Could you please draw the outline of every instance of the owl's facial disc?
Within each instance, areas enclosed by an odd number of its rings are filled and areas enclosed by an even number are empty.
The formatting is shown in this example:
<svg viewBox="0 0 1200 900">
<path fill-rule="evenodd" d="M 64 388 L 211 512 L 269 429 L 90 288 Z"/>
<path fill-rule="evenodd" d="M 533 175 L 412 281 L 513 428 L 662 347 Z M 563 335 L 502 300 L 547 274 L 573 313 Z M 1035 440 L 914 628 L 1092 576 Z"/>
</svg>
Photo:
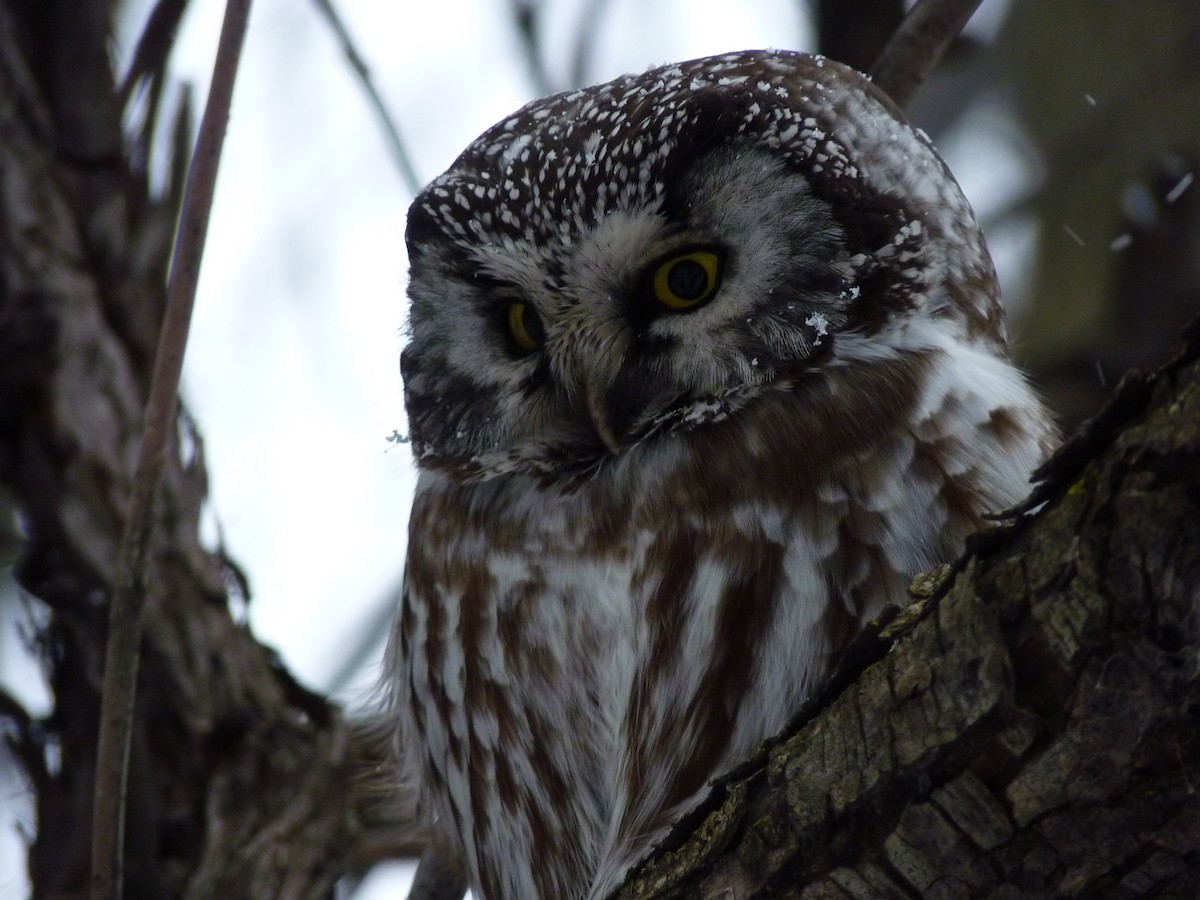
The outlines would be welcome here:
<svg viewBox="0 0 1200 900">
<path fill-rule="evenodd" d="M 564 457 L 600 461 L 653 437 L 717 422 L 824 351 L 813 313 L 834 328 L 845 322 L 845 287 L 854 274 L 840 230 L 825 203 L 812 196 L 806 180 L 760 150 L 706 154 L 680 174 L 665 199 L 647 207 L 614 210 L 568 240 L 483 242 L 470 246 L 465 267 L 460 249 L 430 243 L 414 261 L 411 283 L 413 339 L 403 358 L 412 437 L 423 461 Z"/>
<path fill-rule="evenodd" d="M 846 292 L 854 273 L 840 229 L 826 204 L 812 196 L 807 181 L 764 152 L 745 150 L 703 155 L 679 175 L 663 201 L 648 208 L 615 211 L 585 231 L 556 257 L 561 274 L 555 289 L 540 299 L 548 326 L 547 356 L 550 375 L 568 396 L 579 401 L 587 420 L 609 451 L 618 452 L 656 434 L 697 427 L 722 418 L 824 352 L 815 320 L 834 328 L 846 322 Z"/>
</svg>

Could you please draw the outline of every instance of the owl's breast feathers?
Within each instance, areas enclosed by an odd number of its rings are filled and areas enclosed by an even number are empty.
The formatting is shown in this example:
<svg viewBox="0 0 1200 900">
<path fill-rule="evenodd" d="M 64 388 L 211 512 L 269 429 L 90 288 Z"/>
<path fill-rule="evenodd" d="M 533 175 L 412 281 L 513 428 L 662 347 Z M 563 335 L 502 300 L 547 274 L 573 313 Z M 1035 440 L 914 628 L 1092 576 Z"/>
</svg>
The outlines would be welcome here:
<svg viewBox="0 0 1200 900">
<path fill-rule="evenodd" d="M 522 474 L 465 484 L 435 471 L 423 474 L 413 514 L 407 597 L 399 624 L 403 705 L 415 709 L 412 726 L 428 749 L 426 776 L 461 834 L 487 896 L 576 896 L 589 884 L 600 897 L 703 791 L 707 783 L 777 730 L 825 674 L 843 645 L 887 603 L 904 603 L 910 576 L 956 554 L 985 511 L 1004 509 L 1024 496 L 1027 476 L 1054 438 L 1022 379 L 1006 362 L 986 352 L 949 342 L 930 351 L 837 369 L 747 403 L 736 418 L 650 438 L 614 459 L 589 479 L 556 483 Z"/>
</svg>

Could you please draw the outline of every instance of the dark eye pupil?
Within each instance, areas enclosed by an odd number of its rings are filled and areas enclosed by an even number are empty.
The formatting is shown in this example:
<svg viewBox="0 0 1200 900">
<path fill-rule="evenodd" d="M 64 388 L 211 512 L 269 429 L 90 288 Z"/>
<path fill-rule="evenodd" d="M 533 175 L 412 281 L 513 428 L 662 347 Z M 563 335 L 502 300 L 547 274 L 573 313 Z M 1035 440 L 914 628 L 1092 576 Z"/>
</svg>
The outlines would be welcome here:
<svg viewBox="0 0 1200 900">
<path fill-rule="evenodd" d="M 545 340 L 545 334 L 544 327 L 538 314 L 531 305 L 525 305 L 523 313 L 523 323 L 526 331 L 536 344 L 541 345 Z"/>
<path fill-rule="evenodd" d="M 708 273 L 702 264 L 694 260 L 686 259 L 675 263 L 667 274 L 667 285 L 672 293 L 677 297 L 683 300 L 695 300 L 703 296 L 708 287 Z"/>
</svg>

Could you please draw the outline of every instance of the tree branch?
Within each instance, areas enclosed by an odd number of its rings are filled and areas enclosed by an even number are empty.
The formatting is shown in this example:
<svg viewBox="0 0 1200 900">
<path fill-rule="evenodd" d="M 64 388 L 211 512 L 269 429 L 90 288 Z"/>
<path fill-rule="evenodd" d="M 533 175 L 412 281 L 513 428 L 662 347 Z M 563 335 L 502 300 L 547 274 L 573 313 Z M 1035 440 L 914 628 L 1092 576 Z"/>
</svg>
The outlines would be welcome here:
<svg viewBox="0 0 1200 900">
<path fill-rule="evenodd" d="M 608 0 L 586 0 L 579 12 L 579 17 L 576 26 L 570 70 L 569 86 L 573 88 L 583 87 L 587 82 L 592 66 L 593 57 L 602 20 L 609 7 Z"/>
<path fill-rule="evenodd" d="M 146 565 L 155 514 L 155 503 L 175 422 L 179 384 L 217 174 L 237 69 L 252 0 L 228 0 L 209 93 L 185 192 L 162 329 L 159 338 L 114 587 L 109 606 L 108 632 L 97 753 L 92 838 L 92 900 L 108 900 L 122 896 L 126 796 L 130 748 L 133 739 L 136 689 L 147 596 Z"/>
<path fill-rule="evenodd" d="M 982 0 L 918 0 L 889 41 L 870 72 L 871 79 L 890 96 L 898 106 L 905 107 L 939 61 L 950 44 L 970 19 Z"/>
<path fill-rule="evenodd" d="M 394 162 L 407 189 L 414 195 L 418 193 L 423 185 L 401 136 L 399 130 L 375 84 L 370 69 L 361 55 L 344 22 L 331 0 L 313 0 L 338 39 L 342 52 L 360 84 L 382 130 Z"/>
<path fill-rule="evenodd" d="M 510 0 L 510 9 L 514 26 L 521 43 L 522 53 L 526 61 L 531 81 L 535 94 L 544 95 L 554 93 L 554 87 L 546 67 L 542 44 L 539 19 L 540 11 L 536 0 Z"/>
</svg>

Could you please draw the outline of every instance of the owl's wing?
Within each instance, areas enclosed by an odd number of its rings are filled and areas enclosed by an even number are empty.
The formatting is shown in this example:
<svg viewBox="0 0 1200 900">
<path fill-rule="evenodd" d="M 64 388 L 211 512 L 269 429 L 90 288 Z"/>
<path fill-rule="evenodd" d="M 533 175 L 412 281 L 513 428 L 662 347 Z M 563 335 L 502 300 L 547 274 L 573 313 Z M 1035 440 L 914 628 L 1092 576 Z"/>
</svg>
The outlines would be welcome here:
<svg viewBox="0 0 1200 900">
<path fill-rule="evenodd" d="M 407 900 L 462 900 L 468 888 L 468 876 L 467 865 L 461 846 L 457 840 L 435 825 L 420 859 L 409 895 Z"/>
<path fill-rule="evenodd" d="M 390 632 L 383 670 L 391 682 L 384 687 L 392 704 L 396 730 L 393 738 L 399 773 L 398 783 L 405 799 L 402 806 L 416 821 L 425 844 L 408 900 L 462 900 L 468 888 L 468 865 L 461 844 L 445 827 L 432 810 L 416 748 L 422 741 L 411 712 L 414 708 L 411 649 L 415 637 L 412 611 L 415 598 L 410 593 L 409 572 L 407 566 L 402 581 L 403 586 L 396 619 Z"/>
</svg>

